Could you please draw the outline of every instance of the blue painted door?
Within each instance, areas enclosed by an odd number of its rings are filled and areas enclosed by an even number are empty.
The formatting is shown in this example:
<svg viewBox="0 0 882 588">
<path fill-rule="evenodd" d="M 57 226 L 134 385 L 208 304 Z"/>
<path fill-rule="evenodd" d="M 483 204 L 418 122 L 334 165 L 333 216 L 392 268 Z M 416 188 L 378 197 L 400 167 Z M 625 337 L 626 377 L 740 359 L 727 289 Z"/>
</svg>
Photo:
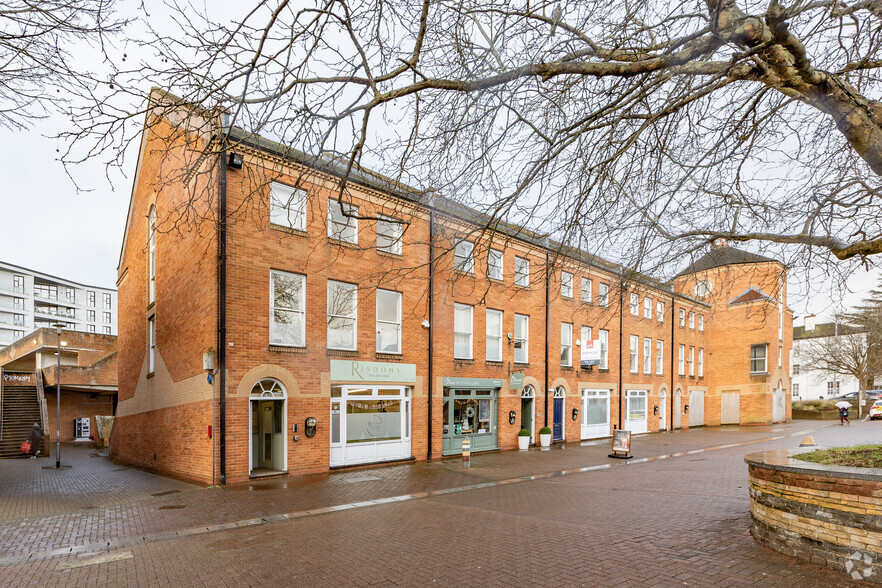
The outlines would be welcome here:
<svg viewBox="0 0 882 588">
<path fill-rule="evenodd" d="M 564 398 L 554 398 L 553 429 L 553 441 L 559 441 L 563 440 L 563 422 L 564 402 Z"/>
</svg>

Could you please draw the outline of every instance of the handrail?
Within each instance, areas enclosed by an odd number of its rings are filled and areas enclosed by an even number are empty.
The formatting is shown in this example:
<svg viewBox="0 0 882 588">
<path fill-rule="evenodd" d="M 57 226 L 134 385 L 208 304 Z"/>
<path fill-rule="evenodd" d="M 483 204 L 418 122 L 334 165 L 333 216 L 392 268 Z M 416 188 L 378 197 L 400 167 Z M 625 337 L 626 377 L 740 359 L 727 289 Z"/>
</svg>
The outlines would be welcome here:
<svg viewBox="0 0 882 588">
<path fill-rule="evenodd" d="M 42 370 L 38 369 L 35 372 L 35 376 L 38 402 L 40 413 L 41 427 L 44 432 L 42 440 L 43 446 L 40 450 L 48 456 L 46 449 L 46 433 L 48 422 L 48 411 L 47 404 L 44 392 L 44 385 L 42 373 Z"/>
</svg>

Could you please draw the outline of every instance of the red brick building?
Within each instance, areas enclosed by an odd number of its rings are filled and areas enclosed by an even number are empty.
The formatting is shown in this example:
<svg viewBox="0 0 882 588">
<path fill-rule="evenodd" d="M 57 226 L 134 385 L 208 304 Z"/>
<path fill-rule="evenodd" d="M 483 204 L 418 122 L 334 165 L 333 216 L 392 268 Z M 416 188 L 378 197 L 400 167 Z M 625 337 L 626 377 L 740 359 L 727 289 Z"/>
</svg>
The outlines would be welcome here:
<svg viewBox="0 0 882 588">
<path fill-rule="evenodd" d="M 522 426 L 537 440 L 540 427 L 547 425 L 558 443 L 609 436 L 618 427 L 637 433 L 721 423 L 721 395 L 737 393 L 739 422 L 773 422 L 772 397 L 778 376 L 787 389 L 786 370 L 769 369 L 779 346 L 786 367 L 791 341 L 774 337 L 778 322 L 790 334 L 793 319 L 777 280 L 785 278 L 782 264 L 730 248 L 714 250 L 669 285 L 624 271 L 620 266 L 542 239 L 523 228 L 496 224 L 440 197 L 416 192 L 364 170 L 353 170 L 341 192 L 347 162 L 309 156 L 230 130 L 228 151 L 198 160 L 198 153 L 214 146 L 214 133 L 179 135 L 170 113 L 150 118 L 144 132 L 119 265 L 120 400 L 111 446 L 118 460 L 201 482 L 236 482 L 263 475 L 310 472 L 384 461 L 436 458 L 459 453 L 466 437 L 474 451 L 515 448 Z M 212 387 L 202 361 L 207 353 L 217 370 Z M 187 160 L 202 166 L 183 178 L 178 172 Z M 737 289 L 746 284 L 745 301 L 725 299 Z M 697 281 L 716 283 L 710 292 L 694 292 Z"/>
</svg>

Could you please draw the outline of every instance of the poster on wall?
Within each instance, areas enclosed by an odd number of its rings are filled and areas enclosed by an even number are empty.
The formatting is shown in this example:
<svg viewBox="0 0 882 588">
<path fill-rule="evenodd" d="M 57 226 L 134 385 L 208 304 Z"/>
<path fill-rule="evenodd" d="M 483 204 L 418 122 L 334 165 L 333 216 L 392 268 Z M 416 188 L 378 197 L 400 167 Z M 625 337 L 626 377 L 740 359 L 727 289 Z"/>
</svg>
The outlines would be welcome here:
<svg viewBox="0 0 882 588">
<path fill-rule="evenodd" d="M 600 340 L 586 340 L 582 342 L 581 351 L 580 364 L 582 368 L 587 368 L 601 364 L 600 363 L 601 351 Z"/>
</svg>

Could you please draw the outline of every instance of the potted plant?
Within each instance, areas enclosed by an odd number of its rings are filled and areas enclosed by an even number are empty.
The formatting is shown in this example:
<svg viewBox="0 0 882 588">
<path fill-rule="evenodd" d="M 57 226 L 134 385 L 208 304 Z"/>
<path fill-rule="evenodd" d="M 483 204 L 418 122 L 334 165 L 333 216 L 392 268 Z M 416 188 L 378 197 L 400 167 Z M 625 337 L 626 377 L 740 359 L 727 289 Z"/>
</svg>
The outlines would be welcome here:
<svg viewBox="0 0 882 588">
<path fill-rule="evenodd" d="M 527 428 L 522 428 L 518 434 L 518 442 L 519 450 L 525 451 L 528 450 L 529 445 L 530 441 L 530 432 Z"/>
<path fill-rule="evenodd" d="M 540 439 L 540 443 L 542 447 L 549 447 L 551 443 L 552 432 L 550 428 L 546 426 L 541 428 L 539 432 Z"/>
</svg>

